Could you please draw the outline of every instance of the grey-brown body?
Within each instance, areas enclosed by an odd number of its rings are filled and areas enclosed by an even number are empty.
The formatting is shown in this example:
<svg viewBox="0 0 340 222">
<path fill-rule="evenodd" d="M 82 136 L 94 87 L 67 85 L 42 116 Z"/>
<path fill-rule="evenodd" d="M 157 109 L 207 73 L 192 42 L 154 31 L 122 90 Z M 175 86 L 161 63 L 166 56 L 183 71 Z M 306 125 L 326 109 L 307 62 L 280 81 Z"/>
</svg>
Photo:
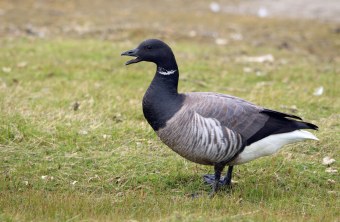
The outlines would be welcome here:
<svg viewBox="0 0 340 222">
<path fill-rule="evenodd" d="M 184 102 L 181 108 L 172 118 L 168 120 L 165 127 L 160 129 L 156 132 L 160 139 L 168 146 L 177 153 L 185 158 L 197 163 L 209 165 L 216 163 L 223 162 L 227 163 L 236 157 L 239 152 L 247 145 L 245 141 L 261 128 L 269 117 L 260 113 L 261 108 L 253 104 L 238 98 L 221 94 L 213 93 L 186 93 Z"/>
</svg>

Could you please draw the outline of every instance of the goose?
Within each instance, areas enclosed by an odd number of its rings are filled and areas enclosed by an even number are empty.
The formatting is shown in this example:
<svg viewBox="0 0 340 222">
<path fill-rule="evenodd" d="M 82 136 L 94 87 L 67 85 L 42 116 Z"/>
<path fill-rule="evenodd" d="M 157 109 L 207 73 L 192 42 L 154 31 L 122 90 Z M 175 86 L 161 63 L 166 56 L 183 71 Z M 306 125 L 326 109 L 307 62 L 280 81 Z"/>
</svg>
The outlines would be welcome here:
<svg viewBox="0 0 340 222">
<path fill-rule="evenodd" d="M 143 98 L 142 104 L 144 116 L 162 142 L 181 156 L 193 162 L 214 167 L 214 174 L 203 175 L 204 180 L 213 187 L 210 195 L 214 195 L 223 186 L 231 187 L 232 172 L 235 165 L 243 164 L 256 159 L 276 153 L 284 145 L 306 140 L 319 140 L 311 132 L 302 129 L 318 130 L 318 126 L 304 121 L 298 116 L 285 113 L 261 107 L 240 98 L 224 94 L 209 92 L 178 93 L 179 71 L 172 49 L 163 41 L 156 39 L 148 39 L 139 44 L 137 48 L 124 52 L 120 55 L 135 57 L 124 64 L 129 65 L 143 61 L 156 63 L 156 73 Z M 221 174 L 226 166 L 228 166 L 227 174 L 223 178 Z"/>
</svg>

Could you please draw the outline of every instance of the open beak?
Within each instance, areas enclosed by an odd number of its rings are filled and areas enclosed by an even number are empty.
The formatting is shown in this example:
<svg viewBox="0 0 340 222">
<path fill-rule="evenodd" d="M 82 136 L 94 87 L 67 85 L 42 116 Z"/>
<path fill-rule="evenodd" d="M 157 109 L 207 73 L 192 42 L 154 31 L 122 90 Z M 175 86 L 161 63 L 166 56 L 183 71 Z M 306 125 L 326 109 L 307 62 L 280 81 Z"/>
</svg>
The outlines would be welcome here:
<svg viewBox="0 0 340 222">
<path fill-rule="evenodd" d="M 138 56 L 138 48 L 130 50 L 129 50 L 125 52 L 122 53 L 121 56 L 128 56 L 137 57 L 134 59 L 130 60 L 125 63 L 125 65 L 129 65 L 134 63 L 138 63 L 138 62 L 142 61 Z"/>
</svg>

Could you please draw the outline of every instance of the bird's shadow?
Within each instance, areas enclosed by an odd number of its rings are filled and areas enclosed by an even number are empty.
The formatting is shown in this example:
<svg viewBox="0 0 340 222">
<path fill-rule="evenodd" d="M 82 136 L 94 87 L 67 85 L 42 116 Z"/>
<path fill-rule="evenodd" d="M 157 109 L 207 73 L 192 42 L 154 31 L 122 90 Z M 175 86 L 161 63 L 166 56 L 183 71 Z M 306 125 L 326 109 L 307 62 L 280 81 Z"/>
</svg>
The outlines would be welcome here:
<svg viewBox="0 0 340 222">
<path fill-rule="evenodd" d="M 208 197 L 212 189 L 211 185 L 206 183 L 203 178 L 203 176 L 194 175 L 187 175 L 182 174 L 178 175 L 169 175 L 158 181 L 157 185 L 154 183 L 154 188 L 163 192 L 168 192 L 189 197 L 189 198 Z M 232 193 L 232 187 L 222 187 L 218 193 L 220 193 L 223 195 L 227 195 Z"/>
</svg>

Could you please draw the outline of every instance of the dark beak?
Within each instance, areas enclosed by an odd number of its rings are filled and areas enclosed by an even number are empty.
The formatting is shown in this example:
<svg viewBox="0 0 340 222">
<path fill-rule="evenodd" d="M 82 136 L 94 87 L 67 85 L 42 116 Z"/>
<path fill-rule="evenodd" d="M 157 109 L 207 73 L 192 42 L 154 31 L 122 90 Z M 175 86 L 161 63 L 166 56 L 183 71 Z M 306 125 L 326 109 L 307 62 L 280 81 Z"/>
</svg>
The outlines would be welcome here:
<svg viewBox="0 0 340 222">
<path fill-rule="evenodd" d="M 136 49 L 130 50 L 127 51 L 122 53 L 121 56 L 128 56 L 137 57 L 134 59 L 130 60 L 125 63 L 125 65 L 129 65 L 134 63 L 138 63 L 138 62 L 142 61 L 138 56 L 138 51 L 139 51 L 137 47 Z"/>
</svg>

